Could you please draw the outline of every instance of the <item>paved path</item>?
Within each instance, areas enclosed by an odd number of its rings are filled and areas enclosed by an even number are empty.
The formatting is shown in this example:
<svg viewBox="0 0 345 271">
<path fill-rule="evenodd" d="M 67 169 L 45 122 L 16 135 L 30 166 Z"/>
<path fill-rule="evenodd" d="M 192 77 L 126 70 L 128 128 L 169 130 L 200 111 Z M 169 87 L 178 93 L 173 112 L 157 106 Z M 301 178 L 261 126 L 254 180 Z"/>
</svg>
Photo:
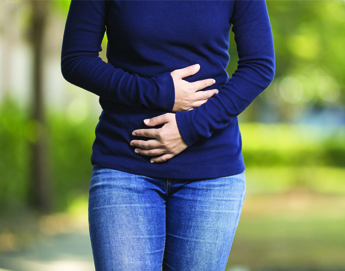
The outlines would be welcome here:
<svg viewBox="0 0 345 271">
<path fill-rule="evenodd" d="M 0 254 L 0 271 L 79 271 L 95 271 L 93 261 L 90 241 L 88 232 L 72 232 L 67 234 L 61 234 L 56 236 L 44 237 L 39 243 L 32 247 L 16 252 L 12 252 Z"/>
</svg>

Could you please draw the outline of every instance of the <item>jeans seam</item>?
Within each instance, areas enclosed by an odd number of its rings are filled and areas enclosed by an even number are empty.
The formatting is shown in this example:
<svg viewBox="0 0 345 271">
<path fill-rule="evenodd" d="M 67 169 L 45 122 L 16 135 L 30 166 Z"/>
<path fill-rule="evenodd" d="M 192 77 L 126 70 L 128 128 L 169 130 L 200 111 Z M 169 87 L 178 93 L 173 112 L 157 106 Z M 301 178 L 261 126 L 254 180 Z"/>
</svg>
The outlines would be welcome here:
<svg viewBox="0 0 345 271">
<path fill-rule="evenodd" d="M 170 185 L 169 179 L 167 179 L 166 184 L 166 194 L 165 199 L 169 198 L 168 197 L 169 191 L 169 183 Z"/>
</svg>

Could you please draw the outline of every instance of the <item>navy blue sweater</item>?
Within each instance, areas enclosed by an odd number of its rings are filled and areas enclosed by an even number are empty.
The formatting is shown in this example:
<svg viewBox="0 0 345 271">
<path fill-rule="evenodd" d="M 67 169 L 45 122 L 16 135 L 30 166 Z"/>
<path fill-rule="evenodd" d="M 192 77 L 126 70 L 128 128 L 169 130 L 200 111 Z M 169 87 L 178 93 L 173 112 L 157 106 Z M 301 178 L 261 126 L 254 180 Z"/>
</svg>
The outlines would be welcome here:
<svg viewBox="0 0 345 271">
<path fill-rule="evenodd" d="M 160 178 L 188 178 L 192 179 L 213 178 L 237 174 L 245 169 L 242 153 L 242 144 L 238 121 L 238 115 L 273 81 L 275 66 L 273 38 L 265 0 L 223 0 L 219 1 L 175 0 L 150 1 L 146 0 L 72 0 L 66 22 L 61 53 L 61 68 L 63 76 L 67 81 L 99 96 L 99 102 L 103 110 L 95 131 L 96 137 L 92 147 L 91 163 L 101 166 L 141 175 Z M 198 108 L 175 113 L 179 132 L 189 147 L 166 162 L 150 164 L 151 156 L 136 154 L 133 147 L 129 144 L 132 139 L 149 139 L 131 135 L 133 130 L 154 128 L 145 125 L 143 120 L 167 113 L 172 113 L 175 98 L 174 85 L 170 71 L 200 63 L 200 70 L 195 74 L 183 79 L 189 82 L 211 78 L 216 80 L 215 84 L 202 90 L 218 88 L 219 92 Z M 228 52 L 230 29 L 232 25 L 239 57 L 237 69 L 230 79 L 226 70 L 230 57 Z M 105 31 L 108 39 L 107 50 L 108 64 L 100 58 L 101 44 Z"/>
</svg>

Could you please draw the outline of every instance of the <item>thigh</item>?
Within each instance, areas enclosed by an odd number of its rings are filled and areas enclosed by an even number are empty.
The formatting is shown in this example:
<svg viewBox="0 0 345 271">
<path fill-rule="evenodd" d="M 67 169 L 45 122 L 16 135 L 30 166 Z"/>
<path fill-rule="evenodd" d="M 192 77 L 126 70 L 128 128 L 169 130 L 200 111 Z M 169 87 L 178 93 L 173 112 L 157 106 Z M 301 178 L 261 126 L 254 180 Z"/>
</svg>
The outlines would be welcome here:
<svg viewBox="0 0 345 271">
<path fill-rule="evenodd" d="M 196 271 L 224 271 L 241 214 L 243 201 L 245 196 L 245 180 L 244 171 L 242 173 L 230 176 L 213 179 L 179 182 L 172 182 L 172 191 L 167 201 L 166 217 L 167 221 L 166 234 L 166 243 L 163 264 L 163 270 Z"/>
<path fill-rule="evenodd" d="M 134 270 L 155 270 L 160 271 L 163 257 L 165 236 L 165 203 L 163 194 L 161 192 L 162 180 L 139 175 L 132 174 L 120 171 L 101 167 L 95 165 L 93 168 L 89 192 L 89 226 L 91 242 L 95 265 L 97 271 Z"/>
</svg>

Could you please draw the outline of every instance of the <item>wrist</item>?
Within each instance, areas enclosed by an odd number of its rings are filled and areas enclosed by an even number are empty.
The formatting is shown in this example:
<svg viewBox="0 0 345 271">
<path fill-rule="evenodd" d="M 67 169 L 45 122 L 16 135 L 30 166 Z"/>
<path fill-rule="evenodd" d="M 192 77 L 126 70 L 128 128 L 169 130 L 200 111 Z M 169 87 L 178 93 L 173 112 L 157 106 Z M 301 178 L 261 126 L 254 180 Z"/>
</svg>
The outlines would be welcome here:
<svg viewBox="0 0 345 271">
<path fill-rule="evenodd" d="M 158 89 L 158 94 L 157 92 L 158 99 L 158 103 L 162 109 L 163 109 L 170 112 L 173 110 L 175 103 L 175 88 L 174 84 L 173 79 L 170 72 L 167 72 L 160 74 L 157 76 L 152 78 L 154 81 Z"/>
</svg>

